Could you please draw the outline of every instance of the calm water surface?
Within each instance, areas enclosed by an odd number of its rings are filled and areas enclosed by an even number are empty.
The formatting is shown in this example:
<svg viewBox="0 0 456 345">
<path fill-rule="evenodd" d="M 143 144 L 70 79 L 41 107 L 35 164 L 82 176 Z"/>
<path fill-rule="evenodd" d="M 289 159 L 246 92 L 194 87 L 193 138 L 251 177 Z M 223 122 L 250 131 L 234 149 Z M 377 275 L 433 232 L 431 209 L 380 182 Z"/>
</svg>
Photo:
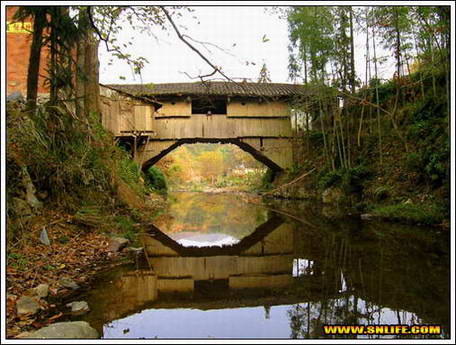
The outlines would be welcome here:
<svg viewBox="0 0 456 345">
<path fill-rule="evenodd" d="M 438 337 L 449 337 L 449 257 L 447 234 L 433 229 L 375 222 L 364 222 L 334 217 L 334 211 L 314 204 L 276 202 L 272 205 L 248 202 L 245 196 L 237 194 L 180 193 L 172 193 L 169 210 L 157 218 L 154 229 L 142 237 L 147 249 L 147 263 L 123 266 L 99 276 L 86 298 L 92 310 L 83 318 L 100 331 L 104 338 L 324 338 L 322 326 L 326 324 L 374 325 L 385 324 L 441 324 L 443 332 Z"/>
</svg>

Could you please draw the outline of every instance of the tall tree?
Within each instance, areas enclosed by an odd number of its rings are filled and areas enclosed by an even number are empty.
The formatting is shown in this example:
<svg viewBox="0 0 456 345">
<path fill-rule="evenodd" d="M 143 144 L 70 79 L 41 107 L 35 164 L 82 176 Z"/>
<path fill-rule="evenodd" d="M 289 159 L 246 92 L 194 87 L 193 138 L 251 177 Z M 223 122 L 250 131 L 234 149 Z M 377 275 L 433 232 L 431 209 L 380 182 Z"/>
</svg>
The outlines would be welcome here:
<svg viewBox="0 0 456 345">
<path fill-rule="evenodd" d="M 41 62 L 41 52 L 43 44 L 43 31 L 47 25 L 47 21 L 46 17 L 47 9 L 46 7 L 39 7 L 31 6 L 29 7 L 20 7 L 14 16 L 14 20 L 18 21 L 22 21 L 28 18 L 33 19 L 33 25 L 32 42 L 30 50 L 27 78 L 27 93 L 26 97 L 28 105 L 32 109 L 36 106 L 38 90 L 39 71 Z"/>
</svg>

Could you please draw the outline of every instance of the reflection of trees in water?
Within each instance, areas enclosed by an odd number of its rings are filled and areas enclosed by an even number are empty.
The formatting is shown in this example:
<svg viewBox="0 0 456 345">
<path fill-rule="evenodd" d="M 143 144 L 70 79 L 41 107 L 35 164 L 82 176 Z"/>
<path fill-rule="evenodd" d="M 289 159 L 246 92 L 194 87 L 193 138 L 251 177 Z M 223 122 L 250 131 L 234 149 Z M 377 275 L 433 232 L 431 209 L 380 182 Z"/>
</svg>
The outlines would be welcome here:
<svg viewBox="0 0 456 345">
<path fill-rule="evenodd" d="M 416 277 L 416 270 L 404 271 L 402 266 L 395 263 L 400 262 L 407 267 L 416 267 L 418 263 L 416 254 L 413 260 L 405 261 L 407 250 L 407 244 L 402 243 L 402 247 L 405 252 L 399 252 L 395 250 L 397 243 L 390 240 L 370 241 L 367 246 L 364 242 L 357 242 L 347 237 L 338 237 L 333 234 L 310 241 L 308 237 L 302 237 L 300 245 L 315 256 L 312 261 L 305 259 L 296 259 L 295 276 L 298 289 L 306 291 L 312 301 L 307 303 L 293 305 L 288 312 L 289 324 L 292 338 L 319 338 L 326 337 L 323 333 L 323 325 L 343 324 L 347 325 L 410 324 L 421 324 L 426 321 L 421 319 L 415 313 L 401 310 L 403 308 L 416 311 L 427 310 L 433 305 L 426 300 L 430 294 L 418 295 L 409 289 L 416 287 L 412 282 Z M 306 243 L 313 243 L 318 243 L 319 252 L 313 251 L 312 246 L 305 247 Z M 413 296 L 427 302 L 418 304 L 409 296 Z M 416 242 L 410 250 L 417 251 Z M 401 283 L 407 283 L 407 291 Z M 351 334 L 337 337 L 353 337 Z"/>
<path fill-rule="evenodd" d="M 233 194 L 217 193 L 212 194 L 204 193 L 176 192 L 178 193 L 170 193 L 173 197 L 165 216 L 155 221 L 156 226 L 168 233 L 174 233 L 182 231 L 193 231 L 209 233 L 222 233 L 227 234 L 239 239 L 244 237 L 254 231 L 257 226 L 267 221 L 268 217 L 267 211 L 263 208 L 253 204 L 242 202 L 237 195 Z"/>
<path fill-rule="evenodd" d="M 290 324 L 291 333 L 290 337 L 294 339 L 305 338 L 319 338 L 324 336 L 322 329 L 324 324 L 356 324 L 357 320 L 349 310 L 347 300 L 342 299 L 334 300 L 327 299 L 319 302 L 308 302 L 303 305 L 299 304 L 292 306 L 288 313 Z"/>
</svg>

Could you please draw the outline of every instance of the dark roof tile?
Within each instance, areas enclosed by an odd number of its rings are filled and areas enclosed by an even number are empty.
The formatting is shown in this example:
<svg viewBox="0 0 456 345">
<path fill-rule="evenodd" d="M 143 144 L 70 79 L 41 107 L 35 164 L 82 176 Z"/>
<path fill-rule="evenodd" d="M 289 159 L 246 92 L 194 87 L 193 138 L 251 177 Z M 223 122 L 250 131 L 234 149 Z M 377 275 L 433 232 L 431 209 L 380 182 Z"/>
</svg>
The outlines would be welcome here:
<svg viewBox="0 0 456 345">
<path fill-rule="evenodd" d="M 110 84 L 105 86 L 137 96 L 164 96 L 187 95 L 209 95 L 240 96 L 285 97 L 305 95 L 305 90 L 302 85 L 292 84 L 266 83 L 228 82 L 217 82 L 206 82 L 182 83 L 146 84 Z"/>
</svg>

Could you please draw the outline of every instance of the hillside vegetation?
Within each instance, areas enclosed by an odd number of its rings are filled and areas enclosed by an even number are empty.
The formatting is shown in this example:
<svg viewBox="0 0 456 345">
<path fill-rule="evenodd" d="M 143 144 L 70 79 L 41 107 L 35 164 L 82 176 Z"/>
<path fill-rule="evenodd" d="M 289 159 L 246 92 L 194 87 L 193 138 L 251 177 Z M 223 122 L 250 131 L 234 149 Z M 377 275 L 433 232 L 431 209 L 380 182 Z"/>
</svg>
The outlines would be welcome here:
<svg viewBox="0 0 456 345">
<path fill-rule="evenodd" d="M 370 213 L 364 217 L 378 216 L 396 220 L 425 224 L 448 223 L 449 211 L 450 146 L 449 141 L 450 69 L 450 8 L 446 6 L 369 6 L 361 7 L 341 6 L 293 7 L 285 11 L 289 26 L 290 46 L 290 78 L 304 83 L 312 97 L 296 99 L 293 106 L 296 112 L 305 115 L 295 139 L 297 165 L 288 180 L 293 180 L 305 173 L 310 173 L 306 178 L 298 179 L 300 187 L 295 184 L 282 194 L 303 197 L 316 196 L 325 202 L 349 205 L 361 213 Z M 365 40 L 364 48 L 357 44 L 357 51 L 364 53 L 364 72 L 355 68 L 355 35 Z M 382 79 L 380 72 L 386 68 L 394 71 L 388 80 Z"/>
</svg>

